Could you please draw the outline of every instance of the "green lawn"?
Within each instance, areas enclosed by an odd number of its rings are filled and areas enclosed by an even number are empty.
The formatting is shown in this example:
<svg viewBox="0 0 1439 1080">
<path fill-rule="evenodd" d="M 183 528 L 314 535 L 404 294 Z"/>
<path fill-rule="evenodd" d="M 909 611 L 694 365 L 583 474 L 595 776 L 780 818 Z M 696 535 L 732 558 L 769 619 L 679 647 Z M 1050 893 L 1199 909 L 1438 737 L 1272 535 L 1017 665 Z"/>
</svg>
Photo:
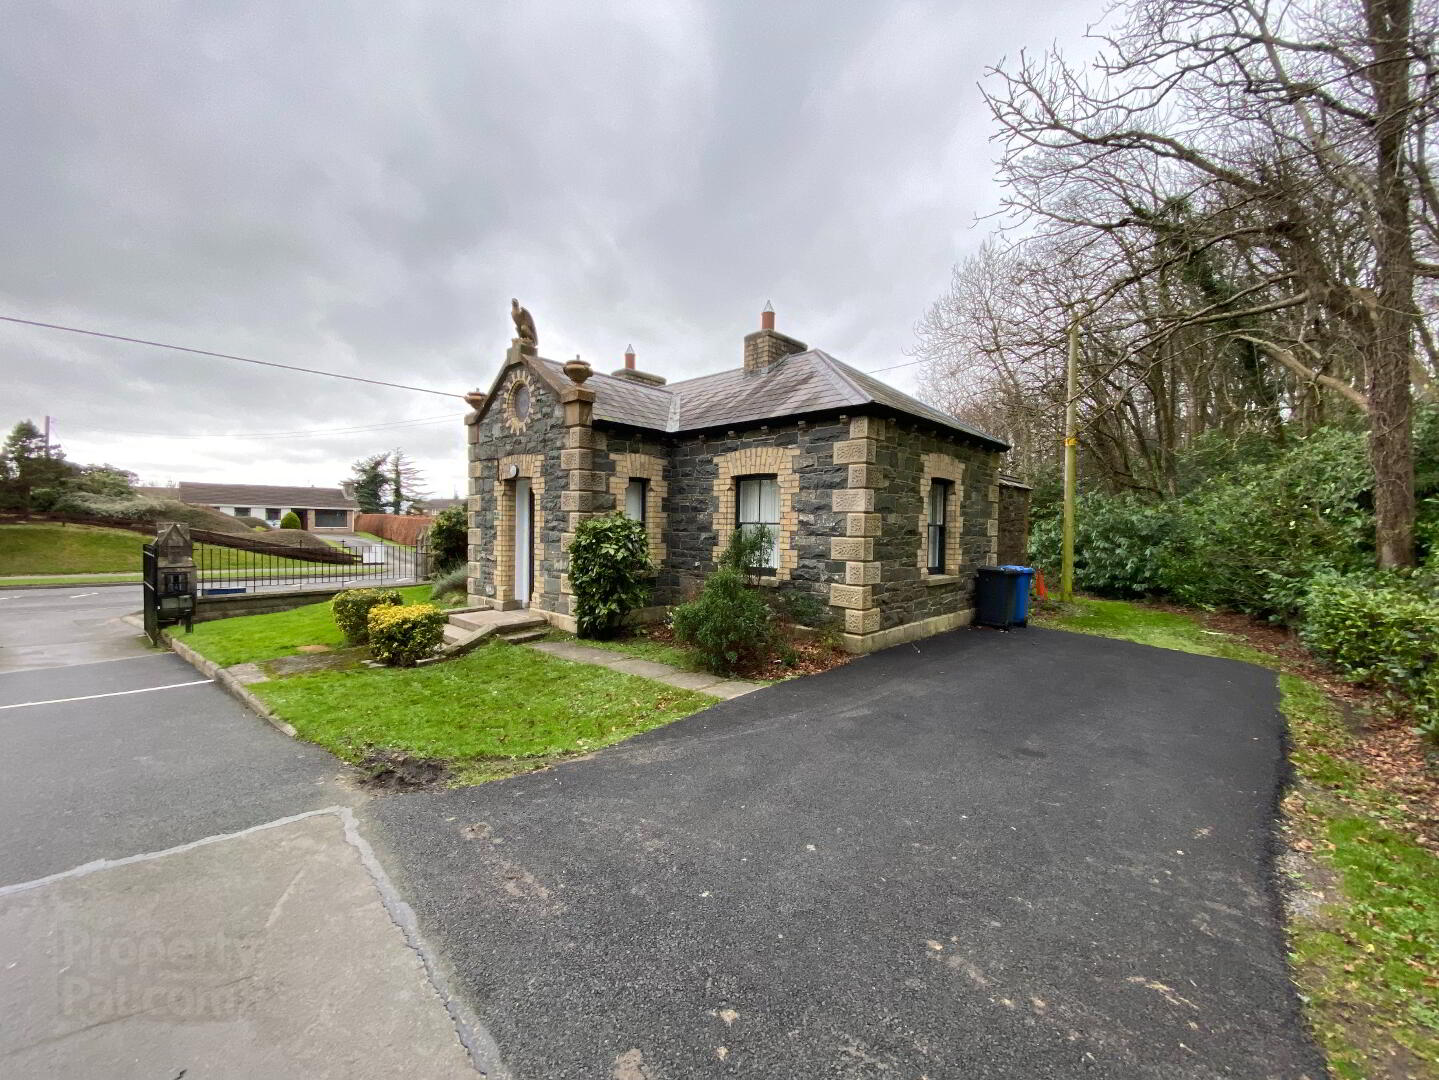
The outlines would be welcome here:
<svg viewBox="0 0 1439 1080">
<path fill-rule="evenodd" d="M 370 540 L 384 545 L 398 547 L 407 550 L 413 550 L 412 546 L 403 544 L 384 538 L 372 533 L 359 531 L 355 531 L 354 535 L 358 537 Z"/>
<path fill-rule="evenodd" d="M 1037 625 L 1132 641 L 1151 646 L 1245 661 L 1264 666 L 1273 666 L 1272 659 L 1265 654 L 1225 634 L 1207 630 L 1192 617 L 1181 613 L 1156 609 L 1119 601 L 1079 598 L 1072 604 L 1054 604 L 1051 611 L 1035 613 L 1031 621 Z"/>
<path fill-rule="evenodd" d="M 139 573 L 142 546 L 148 541 L 144 534 L 123 530 L 79 525 L 27 524 L 23 525 L 0 525 L 0 577 L 53 576 L 94 573 Z M 211 552 L 219 574 L 258 567 L 316 573 L 324 572 L 336 564 L 318 564 L 242 550 L 195 544 L 195 558 L 203 566 Z"/>
<path fill-rule="evenodd" d="M 562 754 L 591 751 L 713 705 L 712 698 L 595 666 L 567 662 L 527 649 L 497 641 L 457 660 L 411 669 L 355 669 L 298 675 L 253 685 L 251 689 L 306 738 L 351 762 L 362 762 L 375 750 L 396 751 L 449 763 L 459 779 L 471 781 L 515 772 Z"/>
<path fill-rule="evenodd" d="M 141 547 L 146 540 L 140 533 L 77 525 L 27 524 L 23 525 L 0 525 L 0 576 L 74 574 L 119 571 L 139 572 Z"/>
<path fill-rule="evenodd" d="M 174 632 L 178 638 L 205 657 L 223 666 L 271 659 L 296 654 L 300 646 L 318 644 L 340 649 L 346 643 L 333 621 L 330 603 L 324 602 L 273 614 L 244 616 L 196 624 L 193 633 Z M 429 601 L 430 585 L 405 587 L 399 590 L 407 603 Z"/>
<path fill-rule="evenodd" d="M 16 586 L 51 586 L 126 583 L 139 583 L 142 576 L 138 573 L 108 573 L 106 574 L 0 578 L 0 589 Z"/>
<path fill-rule="evenodd" d="M 1280 674 L 1281 704 L 1292 744 L 1290 756 L 1299 780 L 1285 802 L 1285 819 L 1293 841 L 1309 849 L 1315 863 L 1333 882 L 1320 909 L 1288 924 L 1291 957 L 1309 1020 L 1337 1077 L 1356 1079 L 1383 1076 L 1439 1077 L 1439 859 L 1407 835 L 1405 803 L 1371 775 L 1356 734 L 1323 688 L 1294 674 Z M 1036 625 L 1119 638 L 1162 647 L 1279 667 L 1276 659 L 1224 634 L 1206 630 L 1194 617 L 1121 602 L 1081 599 L 1070 605 L 1060 605 L 1031 619 Z"/>
</svg>

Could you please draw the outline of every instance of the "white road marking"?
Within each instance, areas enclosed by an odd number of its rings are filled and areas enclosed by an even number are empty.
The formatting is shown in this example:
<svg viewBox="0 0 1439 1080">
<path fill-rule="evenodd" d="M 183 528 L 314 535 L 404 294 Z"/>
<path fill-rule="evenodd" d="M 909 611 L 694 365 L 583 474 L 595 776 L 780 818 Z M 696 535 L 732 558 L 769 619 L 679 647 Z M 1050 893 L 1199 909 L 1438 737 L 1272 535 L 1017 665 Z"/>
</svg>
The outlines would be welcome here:
<svg viewBox="0 0 1439 1080">
<path fill-rule="evenodd" d="M 97 699 L 115 696 L 120 696 L 213 683 L 214 679 L 206 679 L 180 683 L 122 691 L 80 696 L 62 699 L 53 699 L 13 704 L 0 706 L 0 711 L 17 708 Z"/>
<path fill-rule="evenodd" d="M 100 859 L 63 871 L 40 878 L 0 887 L 0 897 L 7 896 L 45 886 L 61 880 L 86 876 L 99 871 L 157 859 L 167 856 L 186 852 L 222 841 L 285 825 L 315 816 L 340 812 L 341 807 L 333 806 L 277 819 L 234 832 L 212 835 L 164 850 L 143 853 L 115 859 Z"/>
<path fill-rule="evenodd" d="M 76 598 L 80 598 L 98 595 L 98 592 L 86 592 L 88 593 L 77 594 L 73 594 L 68 597 L 72 599 Z"/>
<path fill-rule="evenodd" d="M 86 667 L 98 664 L 156 658 L 175 655 L 169 652 L 156 652 L 126 657 L 118 657 L 99 660 L 85 661 L 75 664 L 18 668 L 6 670 L 0 670 L 0 676 L 15 674 L 27 674 L 43 671 L 56 671 L 65 670 L 76 667 Z"/>
<path fill-rule="evenodd" d="M 477 1070 L 493 1080 L 509 1080 L 511 1074 L 504 1066 L 496 1040 L 476 1015 L 453 993 L 431 947 L 421 933 L 415 912 L 400 894 L 361 831 L 352 807 L 340 805 L 312 810 L 266 822 L 233 832 L 212 835 L 167 849 L 112 859 L 103 858 L 34 880 L 0 886 L 0 899 L 70 879 L 81 878 L 101 871 L 154 860 L 290 824 L 313 817 L 335 814 L 341 822 L 344 840 L 353 849 L 376 890 L 381 905 L 421 963 L 427 977 L 447 1011 L 459 1039 Z"/>
</svg>

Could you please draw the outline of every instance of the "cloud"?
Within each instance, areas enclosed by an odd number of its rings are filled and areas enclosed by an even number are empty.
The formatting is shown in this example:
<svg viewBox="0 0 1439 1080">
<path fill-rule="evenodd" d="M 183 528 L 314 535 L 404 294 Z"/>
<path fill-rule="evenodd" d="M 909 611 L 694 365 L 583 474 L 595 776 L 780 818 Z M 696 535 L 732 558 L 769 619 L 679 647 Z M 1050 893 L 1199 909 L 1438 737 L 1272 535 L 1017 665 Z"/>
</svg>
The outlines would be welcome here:
<svg viewBox="0 0 1439 1080">
<path fill-rule="evenodd" d="M 914 320 L 946 284 L 951 264 L 984 235 L 966 226 L 991 206 L 989 122 L 973 85 L 1000 55 L 1077 32 L 1099 3 L 1008 5 L 1001 20 L 979 4 L 538 3 L 398 2 L 334 6 L 258 1 L 243 5 L 26 4 L 9 13 L 0 45 L 0 134 L 13 156 L 0 175 L 0 312 L 458 392 L 490 382 L 509 337 L 508 297 L 519 295 L 536 315 L 546 355 L 583 355 L 606 370 L 633 341 L 645 368 L 676 378 L 732 366 L 763 302 L 773 299 L 783 329 L 866 369 L 901 362 Z M 214 434 L 340 427 L 430 417 L 451 407 L 438 398 L 0 324 L 4 422 L 50 413 L 72 458 L 124 464 L 148 478 L 334 484 L 359 455 L 401 443 L 423 466 L 437 495 L 464 489 L 464 447 L 458 421 L 307 439 L 179 440 L 116 433 Z"/>
</svg>

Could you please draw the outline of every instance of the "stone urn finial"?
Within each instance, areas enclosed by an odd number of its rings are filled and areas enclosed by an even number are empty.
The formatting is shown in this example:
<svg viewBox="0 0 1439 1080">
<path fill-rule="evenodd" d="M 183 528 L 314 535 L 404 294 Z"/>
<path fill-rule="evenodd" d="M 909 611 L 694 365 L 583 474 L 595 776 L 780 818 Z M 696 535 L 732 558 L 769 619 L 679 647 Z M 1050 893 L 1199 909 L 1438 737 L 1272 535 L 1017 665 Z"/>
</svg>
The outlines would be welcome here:
<svg viewBox="0 0 1439 1080">
<path fill-rule="evenodd" d="M 464 400 L 470 405 L 471 409 L 478 411 L 484 404 L 486 400 L 486 395 L 477 388 L 464 395 Z"/>
<path fill-rule="evenodd" d="M 563 369 L 566 376 L 577 385 L 582 385 L 593 373 L 592 369 L 588 362 L 583 361 L 577 354 L 574 360 L 565 362 Z"/>
</svg>

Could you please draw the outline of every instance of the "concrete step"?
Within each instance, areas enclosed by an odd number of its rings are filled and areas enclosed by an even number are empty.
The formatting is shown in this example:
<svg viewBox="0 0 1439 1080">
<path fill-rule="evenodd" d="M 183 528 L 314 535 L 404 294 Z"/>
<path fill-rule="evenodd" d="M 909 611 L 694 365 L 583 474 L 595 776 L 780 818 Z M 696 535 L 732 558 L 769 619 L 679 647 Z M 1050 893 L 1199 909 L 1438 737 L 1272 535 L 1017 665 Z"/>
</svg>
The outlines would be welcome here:
<svg viewBox="0 0 1439 1080">
<path fill-rule="evenodd" d="M 548 629 L 533 629 L 514 632 L 504 632 L 497 636 L 512 644 L 521 644 L 542 639 L 548 635 Z"/>
<path fill-rule="evenodd" d="M 465 635 L 465 631 L 447 622 L 443 630 L 443 639 L 445 643 L 450 644 L 462 639 Z"/>
<path fill-rule="evenodd" d="M 490 629 L 498 632 L 527 629 L 547 625 L 543 617 L 524 610 L 506 611 L 486 611 L 453 614 L 449 617 L 448 624 L 457 627 L 466 632 Z"/>
</svg>

